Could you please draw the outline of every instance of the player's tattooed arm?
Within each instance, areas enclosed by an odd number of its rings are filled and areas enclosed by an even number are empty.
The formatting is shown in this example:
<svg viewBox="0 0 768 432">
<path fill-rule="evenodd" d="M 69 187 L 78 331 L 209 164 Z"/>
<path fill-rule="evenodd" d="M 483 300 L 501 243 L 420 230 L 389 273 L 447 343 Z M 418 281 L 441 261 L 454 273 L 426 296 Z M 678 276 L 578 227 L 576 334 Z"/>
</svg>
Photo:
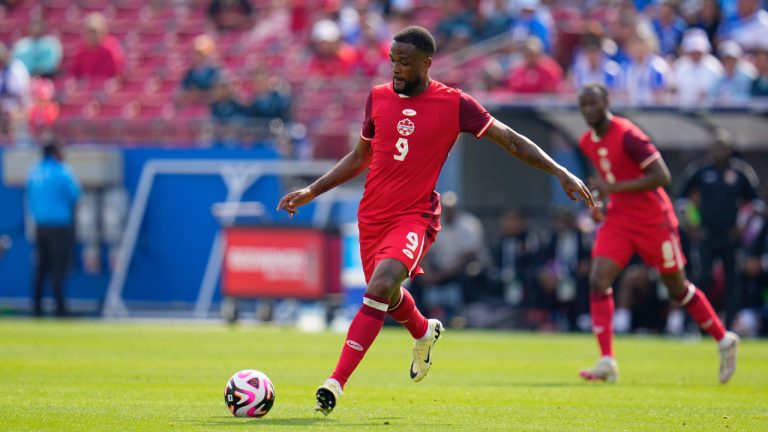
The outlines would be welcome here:
<svg viewBox="0 0 768 432">
<path fill-rule="evenodd" d="M 283 209 L 291 215 L 298 213 L 297 208 L 310 202 L 316 197 L 325 192 L 335 187 L 348 181 L 363 172 L 368 166 L 371 160 L 372 150 L 369 141 L 360 138 L 355 148 L 341 159 L 326 173 L 310 185 L 304 188 L 286 194 L 278 203 L 277 210 Z"/>
<path fill-rule="evenodd" d="M 602 196 L 606 197 L 615 192 L 638 192 L 642 191 L 653 190 L 660 186 L 665 187 L 671 183 L 671 176 L 668 168 L 663 159 L 659 157 L 643 170 L 644 175 L 638 178 L 613 183 L 609 183 L 603 179 L 597 176 L 589 179 L 590 186 L 599 191 Z"/>
<path fill-rule="evenodd" d="M 595 206 L 595 202 L 589 190 L 583 182 L 566 169 L 555 162 L 551 157 L 532 141 L 523 135 L 518 133 L 498 120 L 490 126 L 486 136 L 504 149 L 508 153 L 529 165 L 547 172 L 559 178 L 561 186 L 567 195 L 573 200 L 583 200 L 590 208 Z"/>
</svg>

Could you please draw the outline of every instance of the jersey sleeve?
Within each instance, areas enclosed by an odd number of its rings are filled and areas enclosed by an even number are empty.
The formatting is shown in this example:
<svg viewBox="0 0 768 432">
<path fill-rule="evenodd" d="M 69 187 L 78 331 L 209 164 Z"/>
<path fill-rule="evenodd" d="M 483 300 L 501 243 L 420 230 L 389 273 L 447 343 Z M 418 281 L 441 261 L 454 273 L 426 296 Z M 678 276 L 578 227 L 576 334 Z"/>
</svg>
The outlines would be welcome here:
<svg viewBox="0 0 768 432">
<path fill-rule="evenodd" d="M 653 162 L 661 157 L 660 153 L 657 149 L 650 141 L 647 136 L 635 130 L 631 129 L 625 133 L 623 140 L 624 149 L 627 154 L 641 169 L 645 169 Z"/>
<path fill-rule="evenodd" d="M 460 96 L 459 115 L 460 131 L 470 133 L 477 138 L 481 138 L 486 133 L 488 129 L 493 123 L 495 119 L 490 114 L 478 101 L 471 96 L 462 92 Z"/>
<path fill-rule="evenodd" d="M 365 107 L 364 119 L 361 131 L 361 138 L 367 141 L 372 141 L 375 135 L 375 131 L 374 124 L 372 118 L 372 91 L 368 96 Z"/>
</svg>

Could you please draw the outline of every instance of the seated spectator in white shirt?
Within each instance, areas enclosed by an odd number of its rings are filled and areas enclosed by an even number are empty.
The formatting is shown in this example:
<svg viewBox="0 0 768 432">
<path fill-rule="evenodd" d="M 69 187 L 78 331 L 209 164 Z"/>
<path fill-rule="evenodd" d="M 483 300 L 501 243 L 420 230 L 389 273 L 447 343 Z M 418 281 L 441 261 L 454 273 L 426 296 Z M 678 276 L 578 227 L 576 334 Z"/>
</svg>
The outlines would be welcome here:
<svg viewBox="0 0 768 432">
<path fill-rule="evenodd" d="M 750 99 L 751 87 L 756 75 L 756 70 L 754 66 L 743 58 L 743 52 L 739 45 L 734 41 L 725 41 L 720 45 L 718 50 L 723 67 L 724 73 L 711 89 L 710 97 L 713 104 L 730 106 L 737 105 L 745 105 Z"/>
<path fill-rule="evenodd" d="M 658 104 L 664 102 L 670 79 L 670 71 L 668 63 L 656 53 L 652 34 L 632 36 L 627 42 L 627 50 L 629 62 L 624 65 L 623 75 L 624 79 L 619 94 L 625 97 L 630 105 L 640 106 Z"/>
<path fill-rule="evenodd" d="M 711 89 L 720 79 L 724 74 L 723 68 L 719 60 L 710 54 L 711 48 L 707 35 L 702 29 L 694 28 L 685 32 L 681 46 L 684 55 L 674 62 L 673 68 L 675 81 L 674 86 L 677 101 L 681 106 L 690 107 L 708 102 Z"/>
<path fill-rule="evenodd" d="M 768 12 L 761 7 L 761 0 L 739 0 L 737 10 L 739 19 L 731 24 L 731 28 L 726 28 L 723 34 L 724 37 L 736 41 L 744 50 L 751 51 L 760 46 L 761 42 L 768 37 Z"/>
<path fill-rule="evenodd" d="M 0 42 L 0 138 L 10 138 L 16 140 L 22 139 L 21 133 L 27 131 L 23 128 L 26 124 L 27 111 L 31 101 L 29 73 L 21 61 L 11 59 L 10 54 L 4 43 Z"/>
</svg>

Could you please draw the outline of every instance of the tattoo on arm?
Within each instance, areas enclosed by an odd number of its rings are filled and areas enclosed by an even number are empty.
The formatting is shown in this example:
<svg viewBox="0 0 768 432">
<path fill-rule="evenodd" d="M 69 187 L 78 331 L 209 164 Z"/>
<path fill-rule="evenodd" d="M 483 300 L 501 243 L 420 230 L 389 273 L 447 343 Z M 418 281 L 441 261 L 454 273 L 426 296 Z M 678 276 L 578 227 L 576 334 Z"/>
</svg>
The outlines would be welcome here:
<svg viewBox="0 0 768 432">
<path fill-rule="evenodd" d="M 547 172 L 556 176 L 563 170 L 550 156 L 528 138 L 516 132 L 504 124 L 497 121 L 491 127 L 488 132 L 487 137 L 496 143 L 511 155 L 519 159 L 529 165 Z"/>
</svg>

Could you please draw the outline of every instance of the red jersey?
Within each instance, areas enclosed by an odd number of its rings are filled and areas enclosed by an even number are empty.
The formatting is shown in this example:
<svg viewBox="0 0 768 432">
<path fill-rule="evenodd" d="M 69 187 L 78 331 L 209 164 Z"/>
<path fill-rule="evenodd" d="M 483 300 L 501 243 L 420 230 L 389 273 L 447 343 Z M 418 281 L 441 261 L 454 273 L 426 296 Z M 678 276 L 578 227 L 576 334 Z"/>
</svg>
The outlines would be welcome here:
<svg viewBox="0 0 768 432">
<path fill-rule="evenodd" d="M 397 217 L 411 215 L 439 216 L 439 196 L 434 190 L 441 169 L 460 132 L 468 132 L 478 138 L 482 137 L 495 120 L 475 99 L 459 90 L 447 86 L 432 79 L 426 90 L 417 96 L 409 97 L 396 93 L 390 83 L 373 87 L 366 103 L 365 118 L 361 133 L 363 139 L 371 141 L 372 157 L 358 214 L 361 223 L 387 222 Z"/>
<path fill-rule="evenodd" d="M 604 180 L 611 183 L 635 179 L 644 175 L 643 170 L 660 157 L 658 150 L 641 130 L 627 119 L 614 116 L 610 121 L 605 137 L 599 138 L 590 130 L 581 137 L 580 144 L 581 150 L 592 162 Z M 677 227 L 678 223 L 671 201 L 662 186 L 652 190 L 637 192 L 616 192 L 611 194 L 608 206 L 607 216 L 616 222 L 625 225 L 665 225 Z"/>
</svg>

